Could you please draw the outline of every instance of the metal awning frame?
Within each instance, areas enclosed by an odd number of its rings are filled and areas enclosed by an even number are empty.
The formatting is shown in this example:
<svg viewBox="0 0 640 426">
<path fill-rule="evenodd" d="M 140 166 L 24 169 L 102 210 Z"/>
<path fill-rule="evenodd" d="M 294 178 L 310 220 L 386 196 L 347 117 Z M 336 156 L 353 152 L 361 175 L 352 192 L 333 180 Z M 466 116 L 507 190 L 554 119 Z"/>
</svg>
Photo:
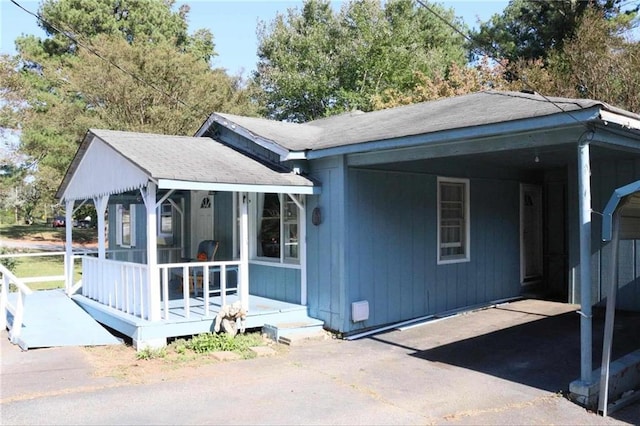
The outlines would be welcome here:
<svg viewBox="0 0 640 426">
<path fill-rule="evenodd" d="M 602 361 L 600 372 L 600 378 L 598 402 L 598 412 L 607 417 L 608 409 L 608 398 L 613 332 L 618 282 L 618 256 L 620 236 L 620 223 L 624 207 L 629 201 L 631 197 L 640 196 L 640 180 L 616 189 L 607 204 L 603 213 L 602 237 L 603 241 L 610 241 L 612 245 L 612 253 L 610 277 L 611 277 L 606 306 Z"/>
</svg>

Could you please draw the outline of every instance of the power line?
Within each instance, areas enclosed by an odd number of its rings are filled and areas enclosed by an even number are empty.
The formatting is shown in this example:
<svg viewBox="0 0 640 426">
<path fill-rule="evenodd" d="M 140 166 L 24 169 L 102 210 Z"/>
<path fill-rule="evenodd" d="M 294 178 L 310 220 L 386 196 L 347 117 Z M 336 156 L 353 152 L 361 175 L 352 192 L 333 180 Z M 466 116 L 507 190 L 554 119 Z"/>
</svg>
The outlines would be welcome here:
<svg viewBox="0 0 640 426">
<path fill-rule="evenodd" d="M 70 40 L 77 45 L 83 48 L 105 62 L 131 77 L 135 80 L 147 86 L 171 100 L 199 113 L 205 115 L 204 113 L 195 107 L 188 104 L 175 96 L 171 95 L 149 82 L 119 65 L 110 59 L 105 57 L 95 49 L 81 42 L 78 38 L 59 28 L 39 15 L 25 8 L 15 0 L 9 0 L 15 5 L 22 10 L 33 16 L 39 21 L 43 23 Z M 75 32 L 79 34 L 76 30 Z"/>
<path fill-rule="evenodd" d="M 473 43 L 473 39 L 467 34 L 463 32 L 453 24 L 442 16 L 429 6 L 422 0 L 416 0 L 416 2 L 439 19 L 454 31 L 470 43 Z M 514 74 L 528 89 L 538 94 L 546 101 L 550 103 L 577 122 L 584 125 L 582 121 L 578 120 L 575 116 L 568 111 L 564 110 L 562 107 L 545 95 L 539 92 L 524 79 L 516 74 Z M 493 60 L 497 64 L 505 69 L 505 71 L 512 72 L 505 67 L 494 57 L 483 50 L 479 49 L 485 56 Z"/>
</svg>

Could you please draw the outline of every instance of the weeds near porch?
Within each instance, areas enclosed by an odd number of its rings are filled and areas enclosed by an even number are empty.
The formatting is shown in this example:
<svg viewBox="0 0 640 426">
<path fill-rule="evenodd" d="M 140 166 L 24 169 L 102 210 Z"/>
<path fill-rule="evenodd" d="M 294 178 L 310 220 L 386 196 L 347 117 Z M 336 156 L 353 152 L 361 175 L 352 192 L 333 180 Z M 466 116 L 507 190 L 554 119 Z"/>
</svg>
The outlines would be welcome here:
<svg viewBox="0 0 640 426">
<path fill-rule="evenodd" d="M 249 357 L 249 348 L 253 346 L 260 346 L 264 344 L 262 336 L 258 333 L 239 334 L 233 337 L 225 333 L 215 334 L 217 333 L 203 333 L 193 337 L 185 343 L 185 349 L 189 349 L 199 354 L 220 351 L 232 351 L 240 354 L 245 358 Z"/>
<path fill-rule="evenodd" d="M 139 360 L 147 360 L 159 358 L 166 358 L 167 354 L 166 348 L 157 348 L 155 349 L 147 347 L 141 351 L 137 352 L 135 357 Z"/>
</svg>

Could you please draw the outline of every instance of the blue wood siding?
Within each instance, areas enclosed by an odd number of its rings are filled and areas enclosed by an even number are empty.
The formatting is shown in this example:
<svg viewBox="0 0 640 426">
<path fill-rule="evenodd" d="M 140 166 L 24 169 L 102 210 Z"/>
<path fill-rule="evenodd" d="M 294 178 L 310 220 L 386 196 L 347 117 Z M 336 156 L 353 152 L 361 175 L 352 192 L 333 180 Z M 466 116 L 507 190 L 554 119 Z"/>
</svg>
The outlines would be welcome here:
<svg viewBox="0 0 640 426">
<path fill-rule="evenodd" d="M 250 288 L 250 294 L 292 303 L 301 304 L 301 293 L 300 288 L 301 276 L 299 268 L 290 268 L 279 266 L 272 266 L 261 264 L 256 264 L 250 263 L 249 270 Z"/>
<path fill-rule="evenodd" d="M 519 258 L 519 181 L 491 179 L 470 179 L 471 233 L 470 262 L 437 265 L 437 175 L 353 169 L 349 172 L 348 236 L 346 257 L 348 292 L 345 307 L 347 314 L 342 328 L 348 331 L 380 325 L 517 295 L 520 291 Z M 350 304 L 359 300 L 369 300 L 370 316 L 368 321 L 353 323 L 350 317 Z"/>
<path fill-rule="evenodd" d="M 307 197 L 307 290 L 309 314 L 313 317 L 323 320 L 328 328 L 335 330 L 342 330 L 345 316 L 345 255 L 345 241 L 347 237 L 344 224 L 346 191 L 345 182 L 345 166 L 343 157 L 336 157 L 330 159 L 315 161 L 311 164 L 311 173 L 322 185 L 322 191 L 321 195 Z M 322 223 L 316 226 L 311 223 L 311 214 L 315 208 L 319 208 L 322 218 Z"/>
<path fill-rule="evenodd" d="M 144 204 L 131 204 L 130 208 L 135 210 L 135 246 L 129 248 L 117 246 L 116 227 L 116 207 L 117 201 L 113 204 L 109 204 L 107 209 L 109 221 L 108 232 L 108 246 L 110 250 L 125 251 L 134 251 L 133 258 L 124 252 L 116 253 L 111 257 L 115 260 L 131 260 L 136 263 L 145 263 L 147 246 L 146 225 L 146 209 Z"/>
<path fill-rule="evenodd" d="M 613 192 L 617 188 L 640 179 L 640 159 L 626 159 L 624 160 L 608 160 L 593 162 L 592 167 L 592 206 L 595 211 L 602 212 Z M 640 240 L 626 241 L 620 241 L 618 264 L 618 290 L 617 305 L 618 309 L 640 311 Z M 594 304 L 598 302 L 604 303 L 607 295 L 611 280 L 611 242 L 605 243 L 601 241 L 602 219 L 600 215 L 594 214 L 592 218 L 592 291 Z M 579 259 L 575 264 L 579 266 Z"/>
</svg>

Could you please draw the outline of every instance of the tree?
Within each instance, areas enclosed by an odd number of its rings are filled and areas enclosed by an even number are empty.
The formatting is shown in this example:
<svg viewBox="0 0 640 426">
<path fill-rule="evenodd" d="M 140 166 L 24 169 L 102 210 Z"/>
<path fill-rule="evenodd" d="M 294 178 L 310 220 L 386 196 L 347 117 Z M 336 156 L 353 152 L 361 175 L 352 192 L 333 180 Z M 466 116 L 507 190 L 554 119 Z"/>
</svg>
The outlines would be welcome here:
<svg viewBox="0 0 640 426">
<path fill-rule="evenodd" d="M 230 77 L 221 69 L 210 69 L 209 65 L 193 54 L 177 51 L 169 44 L 162 42 L 154 44 L 130 44 L 120 38 L 98 36 L 93 41 L 95 48 L 104 53 L 101 58 L 83 49 L 79 54 L 78 61 L 69 71 L 69 84 L 65 87 L 68 92 L 81 95 L 86 119 L 104 128 L 182 135 L 193 134 L 209 113 L 219 111 L 240 114 L 253 114 L 248 93 L 242 90 L 239 78 Z M 116 63 L 128 72 L 122 72 L 109 63 Z M 140 84 L 142 79 L 148 84 Z"/>
<path fill-rule="evenodd" d="M 252 81 L 259 90 L 259 98 L 267 115 L 274 119 L 301 122 L 354 109 L 369 111 L 374 108 L 374 96 L 392 88 L 404 93 L 415 85 L 417 72 L 430 77 L 446 73 L 452 63 L 462 65 L 465 61 L 463 38 L 432 13 L 411 0 L 391 0 L 382 4 L 378 1 L 352 1 L 345 3 L 339 12 L 335 13 L 327 0 L 306 0 L 301 9 L 289 9 L 287 16 L 279 15 L 268 26 L 262 22 L 258 32 L 259 41 L 257 70 Z M 452 10 L 445 10 L 439 6 L 430 6 L 454 25 L 462 27 L 462 23 L 456 20 Z"/>
<path fill-rule="evenodd" d="M 47 37 L 23 36 L 16 41 L 18 54 L 14 57 L 0 57 L 0 94 L 4 97 L 0 109 L 0 126 L 15 126 L 20 132 L 20 149 L 36 167 L 36 185 L 41 203 L 51 203 L 53 195 L 88 128 L 94 127 L 174 134 L 192 134 L 207 115 L 214 110 L 250 114 L 255 113 L 248 92 L 243 89 L 239 79 L 227 75 L 223 70 L 211 68 L 209 61 L 215 54 L 212 34 L 207 30 L 198 30 L 192 36 L 187 33 L 188 6 L 183 6 L 176 13 L 172 9 L 174 0 L 45 0 L 40 7 L 41 25 L 47 33 Z"/>
<path fill-rule="evenodd" d="M 496 59 L 508 59 L 509 61 L 546 59 L 551 52 L 561 50 L 565 41 L 572 39 L 582 16 L 589 6 L 603 13 L 606 18 L 610 18 L 618 16 L 622 13 L 632 16 L 638 11 L 639 3 L 623 12 L 620 8 L 631 3 L 627 0 L 558 0 L 550 1 L 528 0 L 511 0 L 501 15 L 496 14 L 488 22 L 482 23 L 477 31 L 472 32 L 471 49 L 476 56 L 488 55 Z"/>
<path fill-rule="evenodd" d="M 487 57 L 478 60 L 476 66 L 460 66 L 453 63 L 445 76 L 440 72 L 431 78 L 421 73 L 416 73 L 414 86 L 408 90 L 402 91 L 395 89 L 388 89 L 373 97 L 374 109 L 382 109 L 460 95 L 491 89 L 498 90 L 513 90 L 517 84 L 504 79 L 504 68 L 507 62 L 492 64 Z"/>
<path fill-rule="evenodd" d="M 640 112 L 640 41 L 634 41 L 627 36 L 631 23 L 626 19 L 609 19 L 600 11 L 592 9 L 587 11 L 581 19 L 573 38 L 565 42 L 562 49 L 551 51 L 546 64 L 542 60 L 532 61 L 520 60 L 508 67 L 517 79 L 514 84 L 521 87 L 527 86 L 547 95 L 597 99 L 634 112 Z"/>
</svg>

